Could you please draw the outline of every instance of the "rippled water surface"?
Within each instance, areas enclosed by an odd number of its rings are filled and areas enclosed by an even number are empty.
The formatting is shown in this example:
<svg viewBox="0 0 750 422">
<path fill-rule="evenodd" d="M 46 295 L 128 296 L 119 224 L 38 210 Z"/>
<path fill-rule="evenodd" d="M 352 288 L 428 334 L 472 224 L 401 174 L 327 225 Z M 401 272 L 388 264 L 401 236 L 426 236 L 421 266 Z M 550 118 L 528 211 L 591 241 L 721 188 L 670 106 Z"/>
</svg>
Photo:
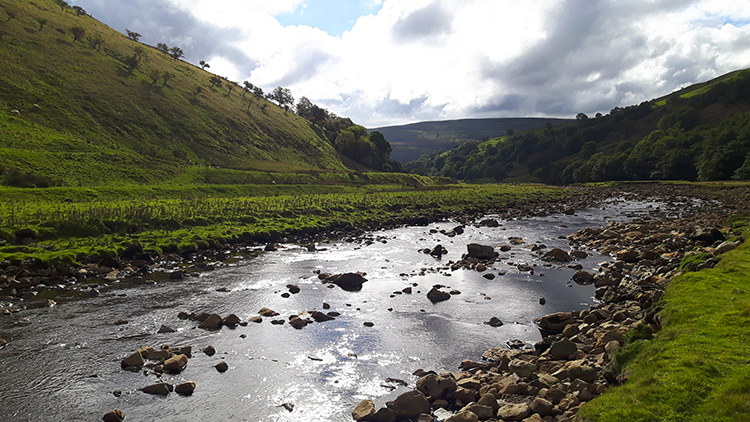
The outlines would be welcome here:
<svg viewBox="0 0 750 422">
<path fill-rule="evenodd" d="M 349 421 L 355 404 L 369 397 L 379 406 L 415 385 L 414 370 L 455 370 L 462 359 L 480 360 L 482 352 L 517 338 L 531 345 L 541 338 L 531 319 L 553 312 L 587 308 L 594 303 L 594 288 L 568 282 L 574 271 L 564 266 L 546 267 L 524 247 L 538 241 L 550 247 L 569 248 L 561 237 L 582 228 L 653 212 L 660 204 L 611 202 L 603 209 L 583 211 L 573 216 L 558 215 L 502 222 L 499 228 L 466 227 L 465 234 L 450 238 L 429 229 L 450 229 L 458 224 L 449 222 L 375 232 L 372 237 L 381 239 L 369 245 L 334 241 L 318 246 L 328 250 L 312 252 L 295 245 L 180 281 L 131 280 L 111 284 L 97 297 L 84 299 L 60 296 L 56 307 L 18 312 L 0 319 L 0 336 L 11 342 L 0 351 L 0 421 L 37 421 L 42 420 L 95 421 L 112 408 L 122 409 L 129 421 L 233 420 L 238 421 Z M 193 396 L 150 396 L 137 390 L 159 380 L 154 376 L 120 370 L 120 360 L 142 346 L 162 346 L 193 346 L 193 356 L 182 374 L 162 376 L 167 382 L 196 381 L 197 387 Z M 179 311 L 235 314 L 245 321 L 267 306 L 283 317 L 322 308 L 325 302 L 342 315 L 332 322 L 314 323 L 301 330 L 270 324 L 268 317 L 261 323 L 217 331 L 198 330 L 195 322 L 176 318 Z M 469 243 L 499 245 L 512 236 L 522 237 L 527 243 L 500 255 L 503 259 L 487 272 L 501 275 L 491 281 L 474 271 L 445 269 L 448 261 L 458 261 Z M 365 271 L 368 279 L 360 293 L 328 288 L 318 280 L 313 270 L 332 273 Z M 445 302 L 431 304 L 425 294 L 437 283 L 462 292 Z M 441 243 L 449 252 L 439 260 L 417 251 Z M 606 257 L 595 254 L 578 262 L 592 272 Z M 281 297 L 289 283 L 300 285 L 301 292 L 288 298 Z M 519 272 L 510 262 L 535 265 L 533 274 Z M 219 374 L 212 366 L 223 359 L 229 364 L 229 371 Z M 495 316 L 505 323 L 497 329 L 483 323 Z M 198 350 L 212 344 L 218 353 L 210 358 Z M 175 328 L 177 333 L 156 334 L 162 324 Z M 385 381 L 387 377 L 408 381 L 408 387 Z M 413 294 L 392 294 L 413 285 Z M 130 321 L 127 325 L 113 325 L 118 318 Z M 295 405 L 291 412 L 281 406 L 284 402 Z M 112 395 L 114 389 L 124 392 L 119 398 Z M 222 286 L 230 292 L 216 291 Z"/>
</svg>

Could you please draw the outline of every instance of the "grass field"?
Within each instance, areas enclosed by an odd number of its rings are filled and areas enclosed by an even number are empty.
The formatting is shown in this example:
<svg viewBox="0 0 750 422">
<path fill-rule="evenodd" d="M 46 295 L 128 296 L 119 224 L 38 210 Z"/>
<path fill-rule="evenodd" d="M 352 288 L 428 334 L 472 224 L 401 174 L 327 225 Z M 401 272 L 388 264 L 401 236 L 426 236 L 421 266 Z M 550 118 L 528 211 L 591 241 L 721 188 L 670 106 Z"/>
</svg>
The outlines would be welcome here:
<svg viewBox="0 0 750 422">
<path fill-rule="evenodd" d="M 750 292 L 750 245 L 745 243 L 737 249 L 728 253 L 715 268 L 688 273 L 674 279 L 669 286 L 663 304 L 663 329 L 651 340 L 632 341 L 615 359 L 629 377 L 625 384 L 612 390 L 583 407 L 579 414 L 582 420 L 599 422 L 662 421 L 686 422 L 725 421 L 750 421 Z M 733 217 L 733 224 L 747 228 L 748 217 Z"/>
</svg>

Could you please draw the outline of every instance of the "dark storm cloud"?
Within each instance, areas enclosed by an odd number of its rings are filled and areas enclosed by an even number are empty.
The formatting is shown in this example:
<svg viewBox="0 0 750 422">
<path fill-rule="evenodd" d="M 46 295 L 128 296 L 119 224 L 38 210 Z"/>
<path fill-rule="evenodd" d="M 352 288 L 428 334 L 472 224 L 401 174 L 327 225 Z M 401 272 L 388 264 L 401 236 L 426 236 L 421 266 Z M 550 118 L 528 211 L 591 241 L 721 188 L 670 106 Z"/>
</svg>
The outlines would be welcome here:
<svg viewBox="0 0 750 422">
<path fill-rule="evenodd" d="M 412 41 L 428 37 L 435 37 L 447 34 L 451 32 L 452 18 L 449 12 L 445 10 L 439 2 L 435 2 L 421 9 L 416 10 L 407 15 L 396 22 L 393 27 L 393 32 L 397 39 L 401 41 Z"/>
<path fill-rule="evenodd" d="M 641 87 L 621 84 L 617 89 L 612 89 L 614 82 L 623 72 L 635 67 L 645 58 L 666 55 L 672 46 L 666 42 L 654 41 L 648 42 L 646 36 L 633 26 L 641 17 L 658 13 L 674 11 L 689 6 L 692 1 L 674 0 L 659 2 L 629 2 L 576 0 L 562 2 L 556 9 L 548 11 L 545 21 L 546 36 L 510 63 L 495 63 L 485 59 L 481 66 L 485 79 L 498 81 L 522 94 L 527 99 L 518 103 L 531 107 L 528 111 L 552 115 L 575 114 L 582 109 L 593 110 L 607 110 L 619 104 L 627 96 L 637 96 L 638 92 L 649 92 Z M 694 81 L 702 67 L 696 65 L 695 58 L 675 56 L 668 60 L 669 68 L 663 76 L 668 85 Z M 502 110 L 502 101 L 493 100 L 487 107 Z M 631 92 L 623 91 L 633 88 L 637 91 Z"/>
<path fill-rule="evenodd" d="M 170 2 L 162 0 L 135 0 L 123 1 L 101 0 L 77 0 L 76 4 L 81 6 L 96 19 L 123 33 L 127 29 L 142 34 L 141 42 L 154 46 L 158 43 L 164 43 L 170 46 L 177 46 L 183 49 L 187 61 L 195 63 L 201 60 L 207 60 L 213 56 L 222 56 L 232 62 L 242 74 L 249 74 L 257 67 L 257 63 L 241 50 L 232 46 L 231 42 L 240 36 L 239 30 L 235 29 L 220 28 L 200 21 L 188 13 L 173 6 Z"/>
</svg>

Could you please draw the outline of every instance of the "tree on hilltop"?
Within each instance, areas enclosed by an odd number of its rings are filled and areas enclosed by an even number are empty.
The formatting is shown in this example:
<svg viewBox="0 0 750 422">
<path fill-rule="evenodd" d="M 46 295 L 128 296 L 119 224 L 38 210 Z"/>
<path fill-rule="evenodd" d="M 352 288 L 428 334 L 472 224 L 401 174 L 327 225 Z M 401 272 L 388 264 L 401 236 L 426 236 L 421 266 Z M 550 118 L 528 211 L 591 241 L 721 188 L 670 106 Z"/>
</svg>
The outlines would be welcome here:
<svg viewBox="0 0 750 422">
<path fill-rule="evenodd" d="M 78 26 L 74 26 L 69 29 L 70 33 L 72 34 L 74 39 L 74 43 L 80 40 L 85 36 L 86 30 L 83 28 Z"/>
<path fill-rule="evenodd" d="M 264 97 L 264 92 L 262 88 L 257 86 L 256 85 L 253 89 L 253 93 L 256 98 L 260 99 Z"/>
<path fill-rule="evenodd" d="M 206 68 L 210 68 L 210 66 L 206 61 L 202 60 L 199 63 L 199 64 L 204 71 L 205 69 Z"/>
<path fill-rule="evenodd" d="M 56 0 L 56 4 L 61 7 L 61 11 L 64 11 L 65 8 L 69 6 L 67 2 L 64 0 Z"/>
<path fill-rule="evenodd" d="M 174 47 L 169 48 L 169 54 L 172 58 L 176 60 L 181 58 L 184 57 L 184 53 L 182 49 L 176 46 Z"/>
<path fill-rule="evenodd" d="M 252 92 L 253 88 L 254 88 L 253 84 L 248 81 L 244 81 L 243 84 L 244 85 L 243 92 L 243 98 L 248 92 Z"/>
<path fill-rule="evenodd" d="M 87 12 L 80 6 L 73 6 L 74 11 L 76 12 L 77 16 L 82 16 L 80 15 L 87 16 L 88 16 Z"/>
<path fill-rule="evenodd" d="M 163 53 L 168 55 L 169 53 L 170 48 L 164 43 L 158 43 L 156 47 L 157 50 Z"/>
<path fill-rule="evenodd" d="M 227 81 L 228 85 L 227 84 L 228 93 L 227 91 L 227 96 L 230 96 L 233 90 L 237 85 L 237 83 L 232 81 Z"/>
<path fill-rule="evenodd" d="M 126 33 L 128 37 L 134 41 L 138 42 L 140 37 L 142 36 L 142 35 L 136 32 L 126 29 Z"/>
<path fill-rule="evenodd" d="M 272 93 L 268 95 L 268 98 L 276 102 L 281 107 L 287 110 L 294 104 L 294 99 L 290 90 L 290 89 L 279 86 L 274 89 Z"/>
</svg>

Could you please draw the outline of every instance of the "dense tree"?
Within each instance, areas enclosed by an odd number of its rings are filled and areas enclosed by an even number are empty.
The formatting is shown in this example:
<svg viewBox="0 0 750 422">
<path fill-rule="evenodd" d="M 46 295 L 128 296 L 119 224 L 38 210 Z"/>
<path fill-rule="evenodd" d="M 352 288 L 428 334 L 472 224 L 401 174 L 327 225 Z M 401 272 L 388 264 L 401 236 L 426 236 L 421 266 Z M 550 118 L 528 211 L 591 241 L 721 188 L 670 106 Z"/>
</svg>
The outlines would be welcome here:
<svg viewBox="0 0 750 422">
<path fill-rule="evenodd" d="M 258 86 L 255 86 L 253 89 L 253 93 L 256 98 L 260 99 L 264 97 L 264 93 L 262 88 Z"/>
<path fill-rule="evenodd" d="M 253 84 L 248 81 L 243 81 L 243 98 L 248 92 L 252 92 L 253 88 L 254 88 Z"/>
<path fill-rule="evenodd" d="M 126 29 L 126 33 L 127 37 L 134 41 L 138 42 L 140 38 L 142 35 L 141 34 L 134 31 L 130 31 L 129 29 Z"/>
<path fill-rule="evenodd" d="M 389 161 L 389 155 L 391 151 L 391 146 L 385 139 L 381 133 L 376 131 L 369 135 L 364 127 L 356 125 L 351 126 L 342 130 L 335 139 L 334 144 L 338 151 L 347 157 L 367 167 L 380 170 L 387 166 L 389 169 L 393 169 L 393 165 Z"/>
<path fill-rule="evenodd" d="M 86 31 L 84 28 L 78 26 L 74 26 L 69 29 L 70 32 L 73 36 L 74 42 L 76 42 L 82 39 L 85 35 Z"/>
<path fill-rule="evenodd" d="M 287 110 L 294 104 L 294 99 L 291 92 L 288 88 L 284 88 L 278 85 L 268 96 L 268 98 L 277 103 L 281 107 Z"/>
</svg>

